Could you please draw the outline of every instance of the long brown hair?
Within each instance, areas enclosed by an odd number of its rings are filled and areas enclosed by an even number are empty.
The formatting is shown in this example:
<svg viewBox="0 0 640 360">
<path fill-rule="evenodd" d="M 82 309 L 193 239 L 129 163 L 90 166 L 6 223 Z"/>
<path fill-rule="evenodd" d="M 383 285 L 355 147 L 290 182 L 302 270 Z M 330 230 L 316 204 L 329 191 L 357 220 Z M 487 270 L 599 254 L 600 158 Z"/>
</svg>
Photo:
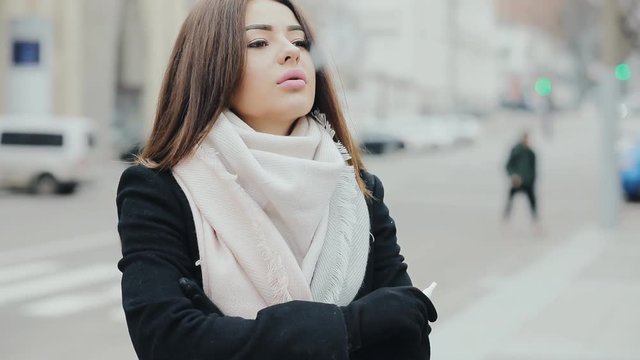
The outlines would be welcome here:
<svg viewBox="0 0 640 360">
<path fill-rule="evenodd" d="M 230 106 L 232 96 L 241 80 L 245 65 L 244 22 L 248 0 L 201 0 L 195 5 L 183 24 L 177 37 L 161 87 L 153 128 L 137 162 L 149 167 L 165 170 L 171 169 L 191 153 L 205 137 L 221 113 Z M 352 158 L 349 162 L 354 168 L 359 186 L 366 195 L 371 196 L 360 175 L 360 170 L 364 170 L 361 154 L 349 132 L 344 114 L 339 103 L 331 76 L 323 67 L 316 70 L 316 92 L 313 109 L 324 113 L 336 132 L 336 138 L 347 148 Z M 313 31 L 297 7 L 288 0 L 274 0 L 288 7 L 303 28 L 312 46 L 315 42 Z"/>
</svg>

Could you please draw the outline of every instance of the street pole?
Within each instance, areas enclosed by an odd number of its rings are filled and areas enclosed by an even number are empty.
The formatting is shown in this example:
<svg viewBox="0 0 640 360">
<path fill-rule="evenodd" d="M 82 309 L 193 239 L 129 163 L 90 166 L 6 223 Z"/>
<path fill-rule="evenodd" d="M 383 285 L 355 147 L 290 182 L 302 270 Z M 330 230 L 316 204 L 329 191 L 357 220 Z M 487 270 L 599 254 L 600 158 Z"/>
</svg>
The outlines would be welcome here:
<svg viewBox="0 0 640 360">
<path fill-rule="evenodd" d="M 458 0 L 447 0 L 447 29 L 449 37 L 447 68 L 447 80 L 448 85 L 450 106 L 452 111 L 458 111 L 457 107 L 459 106 L 458 91 L 458 53 L 459 39 L 458 16 L 458 11 L 459 5 Z"/>
<path fill-rule="evenodd" d="M 601 145 L 600 166 L 600 191 L 599 221 L 601 226 L 606 229 L 615 228 L 618 222 L 620 207 L 620 194 L 617 165 L 618 163 L 615 149 L 618 132 L 620 90 L 620 82 L 614 75 L 616 65 L 621 62 L 622 58 L 623 35 L 621 34 L 618 22 L 619 16 L 619 10 L 616 0 L 604 0 L 602 11 L 603 49 L 602 57 L 604 65 L 601 81 L 602 114 L 600 128 Z"/>
</svg>

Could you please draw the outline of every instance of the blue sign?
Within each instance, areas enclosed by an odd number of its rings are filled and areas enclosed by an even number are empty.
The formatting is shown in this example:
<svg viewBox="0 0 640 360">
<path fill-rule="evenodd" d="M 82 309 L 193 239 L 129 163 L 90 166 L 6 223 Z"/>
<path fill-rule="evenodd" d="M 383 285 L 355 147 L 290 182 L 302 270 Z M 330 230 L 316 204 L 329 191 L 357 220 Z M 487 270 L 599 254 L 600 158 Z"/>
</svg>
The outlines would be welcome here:
<svg viewBox="0 0 640 360">
<path fill-rule="evenodd" d="M 36 41 L 31 41 L 15 40 L 13 43 L 13 64 L 18 66 L 31 65 L 38 65 L 40 62 L 40 43 Z"/>
</svg>

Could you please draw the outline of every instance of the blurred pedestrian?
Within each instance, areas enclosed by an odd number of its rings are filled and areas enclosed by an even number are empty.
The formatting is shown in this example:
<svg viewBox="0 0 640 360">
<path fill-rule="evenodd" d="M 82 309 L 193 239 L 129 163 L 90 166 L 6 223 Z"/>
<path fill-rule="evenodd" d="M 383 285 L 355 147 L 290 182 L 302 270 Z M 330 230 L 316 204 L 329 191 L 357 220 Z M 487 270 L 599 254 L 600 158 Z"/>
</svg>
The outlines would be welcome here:
<svg viewBox="0 0 640 360">
<path fill-rule="evenodd" d="M 118 228 L 122 245 L 121 269 L 123 305 L 132 342 L 140 359 L 261 359 L 318 359 L 429 359 L 429 321 L 436 321 L 437 313 L 429 298 L 412 285 L 396 236 L 396 227 L 385 204 L 382 182 L 366 170 L 350 134 L 328 71 L 315 67 L 310 51 L 315 39 L 304 17 L 289 0 L 201 0 L 194 7 L 180 30 L 162 85 L 154 126 L 137 164 L 124 171 L 117 191 Z"/>
<path fill-rule="evenodd" d="M 510 179 L 510 188 L 507 202 L 504 213 L 505 220 L 510 217 L 514 195 L 520 192 L 524 193 L 528 199 L 531 211 L 532 218 L 536 224 L 538 220 L 537 201 L 535 189 L 536 175 L 536 156 L 529 143 L 529 133 L 525 132 L 518 143 L 511 149 L 506 165 L 506 171 Z"/>
</svg>

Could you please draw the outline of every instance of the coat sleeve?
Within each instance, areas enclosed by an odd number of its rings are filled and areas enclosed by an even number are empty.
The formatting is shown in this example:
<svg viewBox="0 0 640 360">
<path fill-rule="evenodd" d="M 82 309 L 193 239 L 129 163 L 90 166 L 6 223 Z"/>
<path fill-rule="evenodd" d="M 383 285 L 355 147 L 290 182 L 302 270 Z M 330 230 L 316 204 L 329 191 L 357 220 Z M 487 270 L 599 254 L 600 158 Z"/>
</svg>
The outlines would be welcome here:
<svg viewBox="0 0 640 360">
<path fill-rule="evenodd" d="M 384 188 L 381 180 L 376 175 L 370 175 L 372 180 L 370 180 L 373 198 L 370 207 L 370 213 L 372 244 L 371 246 L 372 276 L 372 285 L 373 289 L 385 287 L 412 285 L 411 280 L 407 272 L 407 265 L 404 258 L 401 254 L 396 234 L 396 223 L 390 215 L 388 207 L 384 204 Z"/>
<path fill-rule="evenodd" d="M 535 152 L 531 151 L 532 163 L 531 171 L 532 173 L 532 180 L 535 181 L 537 177 L 537 160 Z"/>
<path fill-rule="evenodd" d="M 268 307 L 259 312 L 255 320 L 226 316 L 219 313 L 206 314 L 195 308 L 191 301 L 183 295 L 178 282 L 180 277 L 195 277 L 196 268 L 188 254 L 186 216 L 191 214 L 185 211 L 174 188 L 160 173 L 138 165 L 125 170 L 121 178 L 117 196 L 118 224 L 123 256 L 118 265 L 122 273 L 122 299 L 130 336 L 139 358 L 152 360 L 239 359 L 337 359 L 344 360 L 348 359 L 346 330 L 341 310 L 335 305 L 298 301 Z"/>
<path fill-rule="evenodd" d="M 516 170 L 515 167 L 516 154 L 516 150 L 515 148 L 510 151 L 508 159 L 505 165 L 505 169 L 507 173 L 508 176 L 512 176 L 514 175 Z"/>
<path fill-rule="evenodd" d="M 366 288 L 362 288 L 357 297 L 361 297 L 378 288 L 411 285 L 411 280 L 407 272 L 407 265 L 404 261 L 397 239 L 395 222 L 389 214 L 389 210 L 384 202 L 384 190 L 382 182 L 377 176 L 364 172 L 363 177 L 368 187 L 372 192 L 373 198 L 369 202 L 372 241 L 369 260 L 371 263 L 372 269 L 365 280 Z M 427 333 L 419 343 L 404 343 L 400 342 L 382 343 L 364 348 L 351 354 L 351 360 L 428 360 L 430 356 L 430 343 Z"/>
</svg>

